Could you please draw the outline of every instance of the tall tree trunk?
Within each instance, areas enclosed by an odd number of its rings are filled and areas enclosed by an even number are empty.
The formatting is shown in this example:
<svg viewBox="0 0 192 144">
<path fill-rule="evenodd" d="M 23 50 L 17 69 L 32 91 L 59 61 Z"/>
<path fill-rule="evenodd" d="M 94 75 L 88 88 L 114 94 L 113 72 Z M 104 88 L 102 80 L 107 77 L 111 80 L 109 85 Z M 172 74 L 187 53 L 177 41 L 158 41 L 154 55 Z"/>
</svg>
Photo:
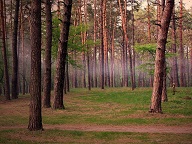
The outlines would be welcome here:
<svg viewBox="0 0 192 144">
<path fill-rule="evenodd" d="M 83 75 L 82 79 L 84 88 L 86 88 L 86 62 L 85 51 L 83 51 L 82 54 L 82 61 L 83 65 L 82 63 L 83 67 L 83 74 L 82 77 Z M 86 40 L 86 32 L 81 32 L 81 36 L 82 44 L 85 44 Z M 80 23 L 82 23 L 83 22 L 82 17 L 82 15 L 80 15 Z M 84 12 L 85 10 L 85 0 L 83 4 L 84 8 Z M 80 6 L 81 4 L 81 0 L 79 0 Z M 80 13 L 82 13 L 81 9 L 80 8 Z M 84 22 L 85 25 L 85 20 Z M 85 17 L 83 18 L 85 19 Z"/>
<path fill-rule="evenodd" d="M 71 14 L 72 4 L 72 0 L 64 0 L 63 18 L 62 22 L 60 38 L 59 40 L 59 44 L 57 56 L 56 73 L 54 83 L 54 99 L 53 108 L 56 109 L 64 109 L 63 98 L 63 91 L 65 76 L 65 67 L 67 52 L 68 39 L 69 33 L 70 22 Z"/>
<path fill-rule="evenodd" d="M 107 1 L 105 0 L 103 0 L 103 35 L 104 41 L 103 39 L 104 43 L 104 63 L 105 79 L 105 85 L 108 86 L 110 85 L 110 81 L 109 76 L 110 78 L 109 71 L 108 56 L 108 44 L 107 29 L 107 22 L 106 11 L 106 7 Z"/>
<path fill-rule="evenodd" d="M 127 48 L 128 50 L 130 69 L 131 81 L 132 90 L 134 90 L 134 82 L 133 73 L 132 54 L 131 47 L 129 45 L 129 40 L 127 32 L 126 17 L 126 7 L 125 5 L 124 9 L 125 9 L 123 14 L 123 12 L 122 5 L 120 0 L 118 0 L 120 10 L 122 22 L 122 24 L 125 40 L 125 45 L 126 51 L 125 49 L 125 54 L 127 54 Z M 125 66 L 125 73 L 126 71 L 125 76 L 126 81 L 125 79 L 125 85 L 128 86 L 128 78 L 127 71 L 128 73 L 127 68 L 127 56 L 124 57 L 126 57 Z M 126 3 L 126 1 L 124 2 L 126 6 Z"/>
<path fill-rule="evenodd" d="M 0 28 L 2 32 L 2 52 L 4 67 L 3 65 L 4 69 L 4 82 L 5 92 L 5 96 L 6 100 L 10 100 L 10 86 L 9 81 L 8 66 L 7 58 L 6 47 L 6 38 L 5 34 L 6 36 L 5 32 L 6 34 L 5 29 L 6 31 L 5 27 L 5 23 L 4 12 L 4 6 L 5 6 L 3 2 L 3 0 L 0 0 L 0 6 L 1 12 L 0 10 L 1 18 L 1 28 Z"/>
<path fill-rule="evenodd" d="M 70 88 L 69 79 L 69 64 L 70 63 L 66 62 L 66 86 L 67 92 L 70 92 Z"/>
<path fill-rule="evenodd" d="M 150 44 L 151 40 L 151 23 L 150 20 L 151 22 L 150 18 L 151 20 L 150 16 L 151 18 L 150 13 L 150 7 L 149 0 L 147 0 L 147 9 L 148 17 L 147 15 L 148 21 L 148 41 Z"/>
<path fill-rule="evenodd" d="M 167 92 L 166 78 L 167 77 L 166 70 L 166 61 L 165 61 L 163 75 L 163 83 L 162 96 L 162 102 L 167 102 L 168 101 Z"/>
<path fill-rule="evenodd" d="M 90 55 L 88 50 L 87 55 L 87 60 L 88 74 L 88 89 L 91 90 L 91 85 L 92 87 L 91 82 L 91 76 L 90 63 Z"/>
<path fill-rule="evenodd" d="M 87 70 L 88 80 L 87 78 L 88 82 L 88 89 L 91 90 L 91 76 L 90 61 L 90 55 L 88 47 L 86 45 L 87 49 Z M 88 19 L 87 12 L 87 0 L 84 0 L 84 14 L 85 12 L 84 22 L 87 28 L 87 17 Z M 84 43 L 86 43 L 87 39 L 87 29 L 84 33 Z M 85 70 L 86 68 L 86 62 L 85 64 Z"/>
<path fill-rule="evenodd" d="M 28 129 L 31 131 L 41 130 L 43 129 L 42 122 L 41 103 L 41 0 L 32 0 L 31 3 L 31 11 L 30 22 L 30 26 L 31 34 L 30 32 L 31 38 L 31 72 L 30 89 L 30 93 L 31 97 L 29 109 L 29 120 Z"/>
<path fill-rule="evenodd" d="M 14 21 L 12 42 L 12 53 L 13 57 L 11 58 L 13 58 L 12 63 L 13 61 L 12 66 L 12 99 L 17 99 L 18 97 L 18 62 L 17 47 L 17 39 L 18 25 L 19 9 L 20 0 L 16 0 L 15 10 Z"/>
<path fill-rule="evenodd" d="M 105 72 L 104 57 L 104 32 L 103 34 L 104 28 L 104 2 L 105 1 L 101 0 L 101 27 L 100 25 L 101 29 L 100 31 L 101 43 L 101 53 L 100 51 L 101 57 L 101 89 L 104 89 L 105 79 Z"/>
<path fill-rule="evenodd" d="M 156 0 L 157 6 L 157 23 L 156 21 L 157 25 L 157 40 L 158 40 L 159 26 L 158 24 L 160 24 L 160 4 L 161 6 L 160 0 Z"/>
<path fill-rule="evenodd" d="M 184 60 L 185 62 L 184 58 L 184 54 L 183 41 L 183 17 L 182 19 L 183 15 L 183 4 L 182 0 L 180 0 L 180 12 L 179 27 L 179 39 L 180 45 L 179 50 L 179 54 L 180 70 L 180 86 L 182 87 L 186 86 L 185 83 L 185 69 L 184 64 L 185 66 Z"/>
<path fill-rule="evenodd" d="M 177 55 L 176 57 L 175 55 L 172 59 L 172 67 L 171 71 L 172 77 L 172 83 L 174 83 L 177 88 L 179 85 L 178 69 Z M 175 7 L 173 8 L 172 21 L 172 43 L 173 41 L 172 46 L 172 53 L 176 54 L 177 53 L 176 42 L 176 33 L 175 18 Z"/>
<path fill-rule="evenodd" d="M 191 78 L 190 82 L 191 80 L 190 85 L 191 87 L 192 85 L 192 46 L 190 49 L 190 75 L 191 73 L 190 80 Z M 192 40 L 191 41 L 192 43 Z M 192 44 L 191 43 L 191 45 L 192 45 Z"/>
<path fill-rule="evenodd" d="M 50 101 L 51 91 L 51 55 L 52 39 L 52 19 L 51 8 L 51 4 L 50 0 L 46 0 L 45 6 L 46 12 L 46 37 L 45 54 L 45 62 L 44 79 L 44 91 L 43 95 L 44 93 L 43 100 L 43 107 L 47 108 L 51 107 Z"/>
<path fill-rule="evenodd" d="M 189 47 L 187 47 L 186 61 L 187 65 L 186 66 L 186 74 L 187 72 L 186 76 L 187 74 L 186 82 L 186 86 L 188 86 L 189 88 L 190 84 L 190 74 L 191 76 L 190 71 L 190 67 L 189 62 L 190 64 L 189 59 L 189 50 L 190 52 Z"/>
<path fill-rule="evenodd" d="M 166 70 L 166 57 L 165 60 L 163 71 L 163 85 L 162 92 L 161 101 L 164 102 L 168 101 L 167 93 L 166 82 L 166 75 L 167 77 Z M 160 19 L 163 15 L 163 14 L 165 7 L 165 0 L 162 0 L 161 3 L 161 16 Z"/>
<path fill-rule="evenodd" d="M 94 64 L 93 70 L 94 74 L 94 79 L 95 87 L 97 87 L 97 82 L 98 84 L 97 79 L 97 48 L 96 44 L 95 45 L 94 43 Z M 96 18 L 97 12 L 97 8 L 96 10 L 97 4 L 97 0 L 94 0 L 94 42 L 95 44 L 96 43 L 96 40 L 97 36 L 96 38 L 97 34 L 97 16 Z"/>
<path fill-rule="evenodd" d="M 133 87 L 136 88 L 136 79 L 135 66 L 136 62 L 135 61 L 136 57 L 135 48 L 134 50 L 135 42 L 135 31 L 134 20 L 135 22 L 134 13 L 134 2 L 135 1 L 131 0 L 131 4 L 132 2 L 131 7 L 132 22 L 132 45 L 133 49 L 132 47 L 133 55 Z"/>
<path fill-rule="evenodd" d="M 162 12 L 161 23 L 160 30 L 158 36 L 157 46 L 156 51 L 155 65 L 154 80 L 153 87 L 153 91 L 152 95 L 151 100 L 150 112 L 155 113 L 162 113 L 161 102 L 162 91 L 163 85 L 163 81 L 164 69 L 161 68 L 164 67 L 165 63 L 165 55 L 167 36 L 168 30 L 172 13 L 173 8 L 174 4 L 174 0 L 167 0 L 166 3 L 166 5 L 163 11 Z"/>
<path fill-rule="evenodd" d="M 112 28 L 111 46 L 111 86 L 114 87 L 115 85 L 115 78 L 114 74 L 115 76 L 115 72 L 114 67 L 115 69 L 114 62 L 114 55 L 115 57 L 114 50 L 114 41 L 115 35 L 116 21 L 116 17 Z"/>
<path fill-rule="evenodd" d="M 24 38 L 24 22 L 23 24 L 24 20 L 23 7 L 23 0 L 19 1 L 21 2 L 20 5 L 21 9 L 20 7 L 20 24 L 21 42 L 22 60 L 21 59 L 22 63 L 22 67 L 21 65 L 22 69 L 22 73 L 21 71 L 22 79 L 22 94 L 25 95 L 26 91 L 26 81 L 25 74 L 26 76 L 25 72 L 26 74 L 25 58 L 25 53 Z"/>
<path fill-rule="evenodd" d="M 0 95 L 2 95 L 2 84 L 0 84 Z"/>
</svg>

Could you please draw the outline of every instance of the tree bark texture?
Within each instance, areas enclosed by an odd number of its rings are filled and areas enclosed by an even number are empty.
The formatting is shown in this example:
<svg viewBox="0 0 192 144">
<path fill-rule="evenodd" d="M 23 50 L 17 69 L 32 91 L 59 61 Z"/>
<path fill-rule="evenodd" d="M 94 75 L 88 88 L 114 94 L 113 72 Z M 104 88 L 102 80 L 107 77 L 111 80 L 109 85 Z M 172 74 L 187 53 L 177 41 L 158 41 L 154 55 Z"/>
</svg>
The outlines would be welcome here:
<svg viewBox="0 0 192 144">
<path fill-rule="evenodd" d="M 10 100 L 10 86 L 9 81 L 8 66 L 7 58 L 6 47 L 6 36 L 5 36 L 6 34 L 5 29 L 6 31 L 5 27 L 5 23 L 4 12 L 4 5 L 3 0 L 0 0 L 0 8 L 1 12 L 0 10 L 1 18 L 1 28 L 0 28 L 2 32 L 2 52 L 3 60 L 4 66 L 3 64 L 4 72 L 4 82 L 5 92 L 5 96 L 6 100 Z"/>
<path fill-rule="evenodd" d="M 190 49 L 190 70 L 191 76 L 190 77 L 191 79 L 190 86 L 192 86 L 192 46 Z M 191 41 L 192 43 L 192 40 Z"/>
<path fill-rule="evenodd" d="M 168 101 L 167 90 L 166 77 L 167 79 L 166 68 L 167 70 L 166 65 L 166 61 L 164 64 L 163 80 L 163 84 L 162 95 L 162 102 L 167 102 Z"/>
<path fill-rule="evenodd" d="M 12 99 L 17 99 L 18 97 L 18 62 L 17 47 L 17 39 L 18 25 L 19 9 L 20 0 L 16 0 L 15 10 L 14 21 L 13 29 L 12 40 L 12 57 L 13 55 L 12 59 L 13 57 L 12 64 Z"/>
<path fill-rule="evenodd" d="M 25 37 L 24 32 L 24 22 L 23 24 L 24 18 L 24 14 L 22 6 L 23 8 L 23 1 L 21 0 L 20 9 L 20 21 L 21 21 L 20 25 L 21 37 L 21 41 L 22 55 L 22 61 L 21 59 L 22 63 L 22 94 L 25 95 L 26 91 L 26 73 L 25 58 L 25 46 L 24 44 L 25 40 L 24 35 Z"/>
<path fill-rule="evenodd" d="M 151 100 L 150 112 L 155 113 L 162 113 L 161 102 L 162 91 L 163 85 L 164 68 L 165 62 L 165 55 L 167 36 L 168 30 L 172 13 L 173 8 L 174 4 L 174 0 L 167 0 L 166 3 L 166 5 L 163 12 L 162 13 L 160 30 L 158 36 L 157 46 L 156 50 L 155 67 L 154 77 L 153 90 Z"/>
<path fill-rule="evenodd" d="M 133 48 L 132 49 L 133 53 L 132 51 L 133 55 L 133 65 L 132 63 L 133 67 L 133 87 L 136 88 L 136 72 L 135 68 L 136 62 L 136 54 L 134 46 L 135 46 L 135 26 L 134 21 L 135 23 L 134 12 L 134 0 L 131 0 L 131 8 L 132 22 L 132 46 Z"/>
<path fill-rule="evenodd" d="M 47 108 L 51 107 L 50 96 L 51 98 L 51 55 L 52 39 L 52 19 L 51 8 L 51 4 L 50 0 L 46 0 L 45 6 L 46 12 L 46 37 L 45 54 L 45 62 L 44 79 L 44 91 L 43 95 L 44 93 L 43 100 L 43 107 Z"/>
<path fill-rule="evenodd" d="M 30 88 L 30 94 L 31 98 L 30 101 L 29 116 L 29 120 L 28 129 L 31 131 L 41 130 L 43 129 L 42 122 L 41 103 L 41 0 L 32 0 L 31 3 L 31 11 L 30 22 L 31 46 L 31 69 Z"/>
<path fill-rule="evenodd" d="M 134 89 L 134 85 L 135 81 L 134 83 L 133 70 L 132 54 L 131 47 L 129 45 L 129 40 L 127 32 L 126 16 L 127 11 L 126 13 L 127 9 L 125 8 L 127 7 L 126 4 L 126 0 L 124 3 L 125 7 L 124 5 L 124 14 L 123 12 L 122 5 L 120 0 L 118 0 L 119 7 L 120 9 L 122 24 L 123 31 L 125 40 L 125 53 L 124 51 L 125 55 L 125 70 L 124 75 L 125 81 L 124 79 L 125 86 L 128 86 L 128 74 L 127 65 L 128 67 L 127 60 L 127 50 L 128 48 L 129 63 L 130 69 L 131 81 L 131 85 L 133 91 Z"/>
<path fill-rule="evenodd" d="M 70 24 L 71 13 L 72 5 L 72 0 L 64 0 L 63 17 L 61 29 L 61 32 L 59 42 L 57 57 L 56 72 L 54 83 L 54 99 L 53 108 L 56 109 L 64 109 L 63 98 L 63 91 L 65 76 L 65 67 L 67 52 L 67 48 L 69 32 Z"/>
<path fill-rule="evenodd" d="M 104 57 L 104 32 L 103 34 L 104 28 L 104 15 L 103 17 L 104 13 L 104 1 L 102 0 L 101 3 L 101 27 L 100 25 L 101 29 L 100 31 L 101 43 L 101 52 L 100 50 L 101 58 L 101 89 L 104 89 L 105 77 L 105 72 Z"/>
<path fill-rule="evenodd" d="M 97 48 L 96 44 L 94 44 L 94 65 L 93 69 L 94 75 L 94 84 L 96 88 L 98 84 L 97 79 Z M 97 34 L 97 22 L 98 24 L 97 19 L 97 0 L 94 0 L 94 36 L 93 40 L 94 38 L 94 43 L 96 42 Z"/>
<path fill-rule="evenodd" d="M 172 79 L 172 83 L 174 83 L 177 88 L 179 86 L 179 82 L 178 69 L 178 59 L 175 55 L 172 59 L 172 66 L 171 71 L 172 77 L 171 75 Z M 175 15 L 175 8 L 173 8 L 172 21 L 172 43 L 173 41 L 172 46 L 172 53 L 176 54 L 177 53 L 176 40 L 176 30 Z"/>
<path fill-rule="evenodd" d="M 180 86 L 182 87 L 186 86 L 185 81 L 185 65 L 184 60 L 185 62 L 184 58 L 184 54 L 183 39 L 183 6 L 182 2 L 183 4 L 182 0 L 180 0 L 180 14 L 179 18 L 180 16 L 179 23 L 179 59 L 180 65 L 179 63 L 180 71 Z"/>
<path fill-rule="evenodd" d="M 150 12 L 150 7 L 149 0 L 147 0 L 147 11 L 148 17 L 147 15 L 148 23 L 148 41 L 150 44 L 151 40 L 151 21 L 150 17 L 151 19 Z"/>
</svg>

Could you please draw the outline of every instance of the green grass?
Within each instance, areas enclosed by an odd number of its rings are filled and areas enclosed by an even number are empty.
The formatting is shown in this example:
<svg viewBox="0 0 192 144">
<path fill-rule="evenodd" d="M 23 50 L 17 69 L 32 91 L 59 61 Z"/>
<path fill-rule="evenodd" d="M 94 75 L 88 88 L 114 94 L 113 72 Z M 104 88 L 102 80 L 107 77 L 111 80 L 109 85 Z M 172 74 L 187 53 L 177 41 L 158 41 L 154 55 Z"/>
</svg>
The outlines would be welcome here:
<svg viewBox="0 0 192 144">
<path fill-rule="evenodd" d="M 150 88 L 138 88 L 132 92 L 130 88 L 107 88 L 103 90 L 99 88 L 95 88 L 90 91 L 86 89 L 72 89 L 71 92 L 64 96 L 65 110 L 53 110 L 52 108 L 42 109 L 43 119 L 43 124 L 55 125 L 56 124 L 66 124 L 109 125 L 113 126 L 122 125 L 124 126 L 129 125 L 153 125 L 176 126 L 192 126 L 192 100 L 185 98 L 188 97 L 192 97 L 192 88 L 177 88 L 176 94 L 172 95 L 171 89 L 168 89 L 168 102 L 162 103 L 163 114 L 152 114 L 148 113 L 152 89 Z M 20 143 L 18 144 L 27 143 L 93 143 L 142 143 L 146 144 L 167 143 L 171 144 L 180 143 L 185 144 L 192 142 L 192 134 L 160 134 L 138 133 L 107 132 L 93 132 L 71 131 L 57 130 L 51 129 L 40 132 L 30 132 L 27 130 L 29 107 L 29 103 L 30 99 L 28 94 L 25 96 L 20 96 L 19 99 L 6 102 L 0 98 L 0 143 Z M 26 129 L 15 129 L 1 130 L 1 126 L 16 126 L 25 125 Z"/>
<path fill-rule="evenodd" d="M 142 133 L 120 132 L 89 132 L 75 131 L 53 130 L 40 131 L 36 132 L 31 132 L 27 130 L 20 129 L 17 129 L 13 130 L 0 130 L 0 143 L 26 144 L 51 143 L 86 143 L 104 143 L 114 144 L 119 143 L 127 143 L 148 144 L 177 144 L 190 144 L 192 140 L 191 134 L 170 134 Z"/>
<path fill-rule="evenodd" d="M 191 124 L 192 112 L 192 100 L 185 99 L 186 96 L 192 96 L 192 92 L 191 88 L 177 88 L 176 95 L 172 95 L 171 89 L 168 89 L 168 97 L 169 101 L 162 104 L 162 107 L 164 114 L 158 114 L 156 115 L 148 113 L 150 102 L 152 88 L 138 88 L 132 92 L 129 88 L 107 88 L 103 90 L 97 88 L 90 91 L 86 89 L 72 89 L 71 92 L 64 96 L 64 100 L 66 109 L 64 110 L 42 109 L 43 117 L 43 123 L 48 124 L 79 124 L 77 123 L 86 124 L 99 124 L 122 125 L 127 125 L 131 124 L 138 125 L 155 124 L 174 125 L 178 125 Z M 14 125 L 27 124 L 28 120 L 28 112 L 29 96 L 25 96 L 15 100 L 0 104 L 0 112 L 2 113 L 0 116 L 0 125 Z"/>
</svg>

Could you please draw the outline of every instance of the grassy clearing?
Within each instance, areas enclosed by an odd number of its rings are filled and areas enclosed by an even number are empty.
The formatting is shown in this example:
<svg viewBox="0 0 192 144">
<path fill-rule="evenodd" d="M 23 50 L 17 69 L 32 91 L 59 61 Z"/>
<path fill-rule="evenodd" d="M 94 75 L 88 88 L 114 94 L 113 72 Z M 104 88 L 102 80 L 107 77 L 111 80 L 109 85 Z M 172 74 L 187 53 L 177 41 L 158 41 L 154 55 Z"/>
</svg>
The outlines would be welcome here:
<svg viewBox="0 0 192 144">
<path fill-rule="evenodd" d="M 186 125 L 192 123 L 192 100 L 185 99 L 185 97 L 190 96 L 192 97 L 192 92 L 191 88 L 177 88 L 176 95 L 172 95 L 171 90 L 168 90 L 169 101 L 162 104 L 164 114 L 149 114 L 148 112 L 150 104 L 151 90 L 150 88 L 139 88 L 132 92 L 129 88 L 106 88 L 105 90 L 97 89 L 92 89 L 90 92 L 86 89 L 72 89 L 71 92 L 64 96 L 66 110 L 52 110 L 51 108 L 42 110 L 43 116 L 43 123 L 48 124 L 79 124 L 77 123 L 86 124 L 98 124 L 121 125 L 146 125 L 150 124 L 171 125 Z M 14 125 L 27 124 L 28 120 L 28 112 L 29 96 L 24 96 L 17 100 L 13 100 L 8 102 L 1 101 L 0 106 L 0 125 Z"/>
<path fill-rule="evenodd" d="M 65 105 L 66 109 L 64 110 L 42 109 L 43 117 L 43 123 L 52 125 L 57 124 L 79 124 L 114 125 L 157 125 L 192 126 L 192 100 L 186 97 L 192 97 L 192 92 L 191 88 L 177 88 L 176 95 L 172 95 L 171 89 L 168 89 L 168 97 L 169 101 L 162 104 L 164 114 L 152 114 L 148 113 L 152 88 L 138 88 L 132 92 L 129 88 L 107 88 L 104 90 L 98 89 L 89 90 L 85 89 L 72 89 L 71 92 L 64 96 Z M 46 130 L 42 132 L 30 132 L 26 129 L 2 130 L 0 128 L 0 143 L 51 143 L 55 142 L 60 143 L 147 143 L 174 143 L 192 143 L 192 134 L 159 134 L 137 133 L 106 132 L 87 132 L 73 131 L 51 130 Z M 29 110 L 28 105 L 30 100 L 29 95 L 19 97 L 19 99 L 10 101 L 2 101 L 2 96 L 0 99 L 0 126 L 25 125 L 27 129 L 28 117 L 28 112 Z"/>
<path fill-rule="evenodd" d="M 50 143 L 68 143 L 66 144 L 73 143 L 82 143 L 86 144 L 90 143 L 109 144 L 126 143 L 147 144 L 178 144 L 190 144 L 192 140 L 192 138 L 190 134 L 161 134 L 139 133 L 117 132 L 89 132 L 73 131 L 53 130 L 45 131 L 31 132 L 27 130 L 19 129 L 15 130 L 8 130 L 0 131 L 0 143 L 10 143 L 29 144 Z"/>
</svg>

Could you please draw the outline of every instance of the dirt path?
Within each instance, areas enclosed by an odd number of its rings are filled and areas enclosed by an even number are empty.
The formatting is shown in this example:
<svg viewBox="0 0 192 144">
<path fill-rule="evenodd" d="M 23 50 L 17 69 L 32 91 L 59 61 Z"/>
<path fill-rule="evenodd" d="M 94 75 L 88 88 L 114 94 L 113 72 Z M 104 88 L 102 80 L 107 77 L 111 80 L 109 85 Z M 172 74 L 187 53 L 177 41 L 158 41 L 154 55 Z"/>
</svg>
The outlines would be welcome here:
<svg viewBox="0 0 192 144">
<path fill-rule="evenodd" d="M 172 133 L 176 134 L 187 133 L 192 134 L 192 126 L 153 126 L 131 126 L 133 125 L 127 126 L 120 126 L 102 125 L 74 125 L 70 124 L 58 125 L 50 125 L 44 124 L 43 126 L 45 130 L 50 129 L 67 130 L 85 131 L 105 132 L 131 132 L 148 133 Z M 7 129 L 25 128 L 27 128 L 27 126 L 21 125 L 19 126 L 0 126 L 0 130 Z"/>
</svg>

